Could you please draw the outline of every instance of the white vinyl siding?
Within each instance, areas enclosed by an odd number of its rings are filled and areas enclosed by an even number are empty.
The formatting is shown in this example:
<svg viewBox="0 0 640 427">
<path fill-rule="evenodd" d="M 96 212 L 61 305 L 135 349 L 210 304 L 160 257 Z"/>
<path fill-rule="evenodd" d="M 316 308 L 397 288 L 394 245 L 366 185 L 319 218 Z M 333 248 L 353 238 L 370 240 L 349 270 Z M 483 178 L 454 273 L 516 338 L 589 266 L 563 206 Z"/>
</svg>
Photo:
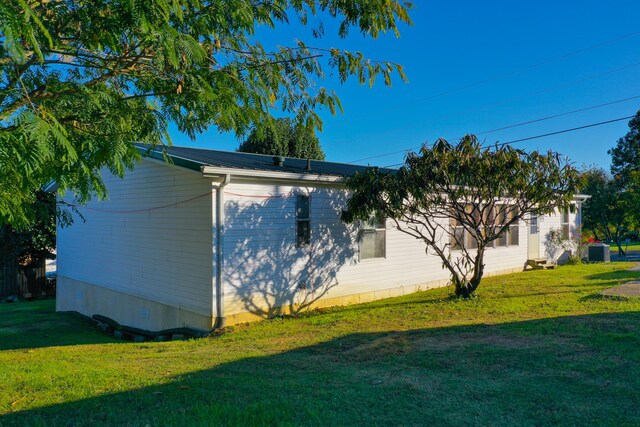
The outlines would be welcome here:
<svg viewBox="0 0 640 427">
<path fill-rule="evenodd" d="M 348 195 L 344 189 L 301 187 L 262 183 L 236 183 L 232 182 L 225 189 L 225 267 L 224 276 L 227 315 L 254 310 L 259 306 L 271 308 L 294 303 L 300 299 L 301 289 L 325 292 L 322 296 L 326 298 L 372 292 L 382 292 L 394 288 L 445 280 L 449 278 L 447 271 L 442 269 L 439 256 L 427 255 L 422 242 L 391 227 L 385 231 L 385 257 L 360 260 L 359 252 L 360 226 L 353 224 L 344 224 L 340 219 L 341 211 L 345 208 Z M 518 227 L 519 246 L 487 249 L 485 260 L 487 273 L 523 267 L 527 258 L 526 227 Z M 295 228 L 290 225 L 296 218 L 296 194 L 311 194 L 311 244 L 302 248 L 297 248 Z"/>
<path fill-rule="evenodd" d="M 238 183 L 233 179 L 224 189 L 225 213 L 223 240 L 224 268 L 222 274 L 225 297 L 225 314 L 252 312 L 265 316 L 277 314 L 276 308 L 300 304 L 310 299 L 340 297 L 372 293 L 378 298 L 396 295 L 399 289 L 415 290 L 444 284 L 449 277 L 438 256 L 426 252 L 422 242 L 391 227 L 383 230 L 381 223 L 372 228 L 376 233 L 384 231 L 384 237 L 372 237 L 373 248 L 362 248 L 361 225 L 343 223 L 340 218 L 349 194 L 341 187 L 292 186 L 262 181 Z M 88 221 L 77 220 L 73 226 L 58 232 L 58 271 L 61 276 L 209 316 L 213 313 L 215 246 L 215 198 L 211 196 L 212 181 L 197 173 L 151 161 L 144 161 L 123 180 L 107 175 L 106 180 L 110 198 L 106 201 L 93 201 L 81 211 Z M 527 258 L 527 227 L 513 226 L 508 238 L 509 246 L 490 248 L 485 253 L 485 273 L 522 268 Z M 560 228 L 560 214 L 539 218 L 541 246 L 550 226 Z M 300 235 L 309 236 L 307 245 L 298 246 Z M 306 223 L 309 231 L 299 232 L 301 222 Z M 308 206 L 300 200 L 299 195 L 308 195 Z M 575 225 L 575 215 L 571 214 L 570 223 Z M 378 256 L 368 258 L 364 251 Z"/>
<path fill-rule="evenodd" d="M 559 231 L 564 234 L 565 232 L 570 237 L 577 237 L 581 221 L 577 212 L 561 212 L 557 209 L 554 213 L 547 215 L 537 217 L 537 223 L 540 239 L 540 254 L 554 262 L 562 263 L 566 260 L 567 254 L 562 252 L 555 251 L 553 246 L 549 244 L 549 236 L 551 230 Z"/>
<path fill-rule="evenodd" d="M 58 230 L 58 275 L 175 307 L 179 307 L 205 315 L 211 315 L 213 265 L 212 260 L 212 214 L 211 181 L 182 168 L 145 160 L 121 179 L 106 173 L 104 177 L 109 196 L 105 201 L 93 200 L 79 210 L 87 221 L 77 218 L 72 226 Z"/>
</svg>

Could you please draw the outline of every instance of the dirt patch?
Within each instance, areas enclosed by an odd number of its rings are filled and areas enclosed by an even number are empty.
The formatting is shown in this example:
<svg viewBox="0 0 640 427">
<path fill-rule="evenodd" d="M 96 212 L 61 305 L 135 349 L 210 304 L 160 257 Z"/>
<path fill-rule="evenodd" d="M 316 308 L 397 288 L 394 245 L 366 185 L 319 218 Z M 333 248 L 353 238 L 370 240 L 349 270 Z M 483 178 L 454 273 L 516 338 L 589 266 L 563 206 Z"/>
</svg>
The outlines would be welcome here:
<svg viewBox="0 0 640 427">
<path fill-rule="evenodd" d="M 444 352 L 475 345 L 491 347 L 508 350 L 513 349 L 523 349 L 538 348 L 548 345 L 548 340 L 542 340 L 529 337 L 516 337 L 498 333 L 473 333 L 469 332 L 443 335 L 437 334 L 425 336 L 408 334 L 408 335 L 393 334 L 360 344 L 345 351 L 342 355 L 352 360 L 365 361 L 395 356 L 415 351 L 427 351 Z"/>
<path fill-rule="evenodd" d="M 364 361 L 384 358 L 390 356 L 395 356 L 411 352 L 414 344 L 409 340 L 407 336 L 393 334 L 386 336 L 359 345 L 347 350 L 343 353 L 347 358 L 355 360 Z"/>
<path fill-rule="evenodd" d="M 640 281 L 631 281 L 615 287 L 607 289 L 601 292 L 603 295 L 610 296 L 639 297 L 640 297 Z"/>
</svg>

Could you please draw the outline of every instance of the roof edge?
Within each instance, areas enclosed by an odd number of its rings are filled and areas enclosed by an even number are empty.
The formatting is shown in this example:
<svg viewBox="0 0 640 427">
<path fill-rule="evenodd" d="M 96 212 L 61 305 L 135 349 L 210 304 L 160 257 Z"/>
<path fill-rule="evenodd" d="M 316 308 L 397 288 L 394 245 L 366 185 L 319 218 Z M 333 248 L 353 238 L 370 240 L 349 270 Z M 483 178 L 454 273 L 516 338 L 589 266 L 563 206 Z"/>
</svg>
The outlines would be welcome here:
<svg viewBox="0 0 640 427">
<path fill-rule="evenodd" d="M 200 172 L 204 164 L 196 161 L 167 153 L 166 157 L 170 158 L 175 165 L 189 169 L 195 171 Z M 146 148 L 139 145 L 135 145 L 142 156 L 142 158 L 150 158 L 161 161 L 166 162 L 166 159 L 164 154 L 151 147 Z"/>
</svg>

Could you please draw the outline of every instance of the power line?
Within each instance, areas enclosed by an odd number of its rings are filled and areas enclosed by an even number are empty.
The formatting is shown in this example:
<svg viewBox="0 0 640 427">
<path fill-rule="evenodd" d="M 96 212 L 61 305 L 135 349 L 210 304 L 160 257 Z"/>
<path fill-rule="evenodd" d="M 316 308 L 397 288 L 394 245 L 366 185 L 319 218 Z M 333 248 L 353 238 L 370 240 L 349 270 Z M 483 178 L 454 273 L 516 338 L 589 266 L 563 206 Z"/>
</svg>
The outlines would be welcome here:
<svg viewBox="0 0 640 427">
<path fill-rule="evenodd" d="M 631 97 L 609 102 L 593 106 L 583 108 L 567 112 L 553 115 L 538 119 L 536 119 L 516 124 L 490 130 L 478 133 L 478 135 L 486 134 L 508 129 L 518 127 L 551 119 L 581 112 L 603 107 L 636 99 L 640 98 L 640 95 Z"/>
<path fill-rule="evenodd" d="M 500 147 L 512 144 L 555 135 L 571 132 L 584 129 L 603 125 L 630 119 L 636 117 L 633 115 L 605 121 L 567 129 L 534 136 L 522 138 L 501 143 L 495 144 L 496 147 Z M 402 165 L 404 163 L 397 163 L 391 165 L 383 166 L 386 168 Z M 485 147 L 489 146 L 493 144 L 489 144 L 482 146 Z"/>
<path fill-rule="evenodd" d="M 630 119 L 634 117 L 634 115 L 625 117 L 619 118 L 606 121 L 582 126 L 549 133 L 523 138 L 502 143 L 496 144 L 496 146 L 503 146 L 519 142 L 521 142 L 555 135 L 574 131 L 589 128 L 607 124 Z"/>
<path fill-rule="evenodd" d="M 444 116 L 445 117 L 453 117 L 462 113 L 466 113 L 487 108 L 493 106 L 503 104 L 515 100 L 525 99 L 543 93 L 551 92 L 583 82 L 607 75 L 626 70 L 632 68 L 640 66 L 640 62 L 605 71 L 604 72 L 592 75 L 560 85 L 532 92 L 526 95 L 509 98 L 504 100 L 482 105 L 478 107 L 457 112 L 457 113 Z M 352 161 L 351 163 L 375 158 L 384 157 L 387 155 L 396 154 L 408 151 L 415 147 L 411 148 L 376 156 L 364 158 Z M 401 126 L 388 130 L 398 130 L 407 128 L 409 126 Z M 423 121 L 418 124 L 425 123 Z M 415 123 L 410 126 L 415 126 Z"/>
<path fill-rule="evenodd" d="M 553 119 L 559 117 L 599 108 L 640 98 L 640 95 L 630 97 L 616 100 L 605 103 L 582 108 L 566 112 L 556 114 L 536 119 L 518 123 L 504 126 L 502 127 L 484 131 L 478 133 L 475 135 L 482 135 L 531 124 Z M 354 163 L 362 161 L 385 157 L 390 155 L 404 153 L 421 147 L 421 145 L 404 149 L 367 157 L 352 161 L 349 163 Z M 450 138 L 454 140 L 460 139 L 460 137 L 455 138 Z"/>
<path fill-rule="evenodd" d="M 467 113 L 475 111 L 482 110 L 514 101 L 518 101 L 530 98 L 542 94 L 553 92 L 591 80 L 623 71 L 640 66 L 640 62 L 635 63 L 612 69 L 607 70 L 603 72 L 591 75 L 559 85 L 548 87 L 525 94 L 493 102 L 442 116 L 438 119 L 449 118 L 454 118 Z M 392 129 L 388 129 L 387 131 L 408 129 L 406 128 L 425 124 L 427 120 L 423 120 L 409 125 L 399 126 Z"/>
</svg>

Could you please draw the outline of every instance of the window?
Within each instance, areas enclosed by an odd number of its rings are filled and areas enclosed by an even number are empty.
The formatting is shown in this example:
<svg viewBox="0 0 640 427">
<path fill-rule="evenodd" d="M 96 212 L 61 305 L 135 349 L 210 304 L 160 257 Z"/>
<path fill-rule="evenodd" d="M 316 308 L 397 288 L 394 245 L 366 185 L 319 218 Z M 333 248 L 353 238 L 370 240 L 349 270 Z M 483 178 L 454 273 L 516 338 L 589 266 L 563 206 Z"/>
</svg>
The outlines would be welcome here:
<svg viewBox="0 0 640 427">
<path fill-rule="evenodd" d="M 569 213 L 569 211 L 568 210 L 564 210 L 562 213 L 561 218 L 561 222 L 562 238 L 567 241 L 570 237 Z"/>
<path fill-rule="evenodd" d="M 361 231 L 359 244 L 360 250 L 360 259 L 384 258 L 386 255 L 386 234 L 385 219 L 374 216 L 370 220 L 363 222 Z"/>
<path fill-rule="evenodd" d="M 497 206 L 497 213 L 495 225 L 495 231 L 496 233 L 506 224 L 508 216 L 508 210 L 506 205 Z M 494 247 L 503 247 L 507 246 L 508 242 L 508 232 L 501 234 L 497 239 L 494 240 Z"/>
<path fill-rule="evenodd" d="M 484 237 L 492 231 L 497 233 L 505 225 L 513 220 L 518 216 L 518 212 L 517 207 L 510 205 L 496 205 L 495 208 L 488 205 L 469 204 L 465 208 L 467 215 L 471 217 L 476 225 L 484 224 L 484 229 L 478 230 Z M 477 249 L 477 240 L 474 231 L 468 230 L 454 218 L 450 218 L 450 224 L 452 231 L 450 238 L 451 250 L 460 250 L 462 245 L 467 249 Z M 515 246 L 519 245 L 519 221 L 514 221 L 503 234 L 494 241 L 494 247 L 498 247 Z"/>
<path fill-rule="evenodd" d="M 462 249 L 462 245 L 464 245 L 465 241 L 465 230 L 463 226 L 459 224 L 456 218 L 451 218 L 450 223 L 453 232 L 450 238 L 450 244 L 452 250 L 458 250 Z"/>
<path fill-rule="evenodd" d="M 451 249 L 458 250 L 462 248 L 461 244 L 468 249 L 477 249 L 477 240 L 474 235 L 454 218 L 450 218 L 450 226 L 454 229 L 454 234 L 450 238 Z M 474 218 L 474 222 L 479 222 L 481 211 L 479 205 L 469 204 L 465 206 L 466 213 Z"/>
<path fill-rule="evenodd" d="M 535 213 L 531 213 L 530 220 L 530 234 L 538 234 L 538 215 Z"/>
<path fill-rule="evenodd" d="M 517 220 L 509 226 L 508 237 L 508 246 L 515 246 L 519 245 L 519 220 Z M 508 216 L 508 220 L 511 221 L 518 217 L 518 211 L 517 207 L 513 206 L 510 210 Z"/>
<path fill-rule="evenodd" d="M 519 221 L 516 221 L 510 225 L 504 234 L 497 238 L 494 242 L 495 247 L 515 246 L 519 245 Z M 518 215 L 518 211 L 516 206 L 505 205 L 501 205 L 497 207 L 498 212 L 496 220 L 496 232 L 508 223 L 514 220 Z"/>
<path fill-rule="evenodd" d="M 296 228 L 297 226 L 296 236 L 297 246 L 300 247 L 310 244 L 310 197 L 307 195 L 298 195 L 296 201 Z"/>
</svg>

